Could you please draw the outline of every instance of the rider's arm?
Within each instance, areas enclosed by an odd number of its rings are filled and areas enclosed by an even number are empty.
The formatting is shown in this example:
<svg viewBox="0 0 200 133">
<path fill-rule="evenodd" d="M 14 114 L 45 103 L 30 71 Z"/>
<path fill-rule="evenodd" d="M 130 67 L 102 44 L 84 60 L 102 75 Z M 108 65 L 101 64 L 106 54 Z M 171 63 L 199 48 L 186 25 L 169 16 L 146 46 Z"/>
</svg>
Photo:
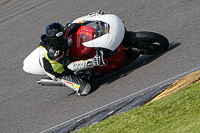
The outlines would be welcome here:
<svg viewBox="0 0 200 133">
<path fill-rule="evenodd" d="M 69 23 L 65 25 L 67 26 L 66 27 L 68 32 L 68 36 L 69 36 L 74 33 L 81 27 L 81 23 Z"/>
<path fill-rule="evenodd" d="M 92 21 L 86 21 L 88 22 L 80 23 L 68 23 L 66 24 L 66 28 L 68 32 L 68 36 L 69 36 L 76 32 L 81 26 L 86 25 Z"/>
<path fill-rule="evenodd" d="M 47 41 L 46 35 L 44 34 L 40 37 L 40 41 L 39 46 L 46 47 Z"/>
<path fill-rule="evenodd" d="M 93 58 L 85 60 L 81 60 L 75 61 L 69 64 L 69 65 L 66 67 L 72 71 L 76 71 L 85 69 L 89 68 L 93 68 L 94 66 L 98 66 L 100 64 L 100 60 L 98 56 L 96 56 Z"/>
<path fill-rule="evenodd" d="M 69 56 L 66 56 L 65 52 L 57 49 L 51 48 L 49 49 L 47 54 L 49 59 L 54 60 L 59 63 L 62 64 L 68 68 L 69 70 L 74 71 L 80 70 L 88 68 L 92 68 L 92 67 L 100 65 L 99 64 L 99 58 L 95 56 L 95 57 L 90 59 L 84 60 L 73 61 Z"/>
</svg>

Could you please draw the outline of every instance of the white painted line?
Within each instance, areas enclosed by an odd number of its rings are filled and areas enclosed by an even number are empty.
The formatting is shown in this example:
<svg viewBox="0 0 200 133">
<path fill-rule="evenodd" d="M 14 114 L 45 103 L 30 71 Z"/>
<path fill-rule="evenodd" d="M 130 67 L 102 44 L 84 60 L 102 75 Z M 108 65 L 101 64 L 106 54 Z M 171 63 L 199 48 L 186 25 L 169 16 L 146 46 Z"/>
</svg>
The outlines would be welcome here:
<svg viewBox="0 0 200 133">
<path fill-rule="evenodd" d="M 200 70 L 200 67 L 195 68 L 193 69 L 183 73 L 171 78 L 156 84 L 144 89 L 134 93 L 122 98 L 110 103 L 105 105 L 93 110 L 81 115 L 69 120 L 55 126 L 46 130 L 41 132 L 41 133 L 45 133 L 51 130 L 63 125 L 68 123 L 77 119 L 80 119 L 82 117 L 89 115 L 89 114 L 102 109 L 103 108 L 107 107 L 120 101 L 122 101 L 126 99 L 130 98 L 130 97 L 145 91 L 152 88 L 162 84 L 166 82 L 169 82 L 171 79 L 171 81 L 176 80 L 176 79 L 186 75 L 190 73 L 195 71 Z"/>
</svg>

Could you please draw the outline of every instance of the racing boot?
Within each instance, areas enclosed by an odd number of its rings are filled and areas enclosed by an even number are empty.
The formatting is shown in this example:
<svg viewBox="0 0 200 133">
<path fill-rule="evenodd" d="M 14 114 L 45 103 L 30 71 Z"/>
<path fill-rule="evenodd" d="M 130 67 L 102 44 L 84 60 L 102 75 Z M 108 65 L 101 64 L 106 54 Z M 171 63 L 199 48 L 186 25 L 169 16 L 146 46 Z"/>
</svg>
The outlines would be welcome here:
<svg viewBox="0 0 200 133">
<path fill-rule="evenodd" d="M 78 95 L 83 96 L 84 96 L 88 95 L 91 89 L 91 85 L 85 81 L 78 77 L 74 75 L 69 75 L 67 76 L 63 76 L 62 78 L 58 78 L 57 81 L 62 84 L 70 88 L 75 91 Z"/>
</svg>

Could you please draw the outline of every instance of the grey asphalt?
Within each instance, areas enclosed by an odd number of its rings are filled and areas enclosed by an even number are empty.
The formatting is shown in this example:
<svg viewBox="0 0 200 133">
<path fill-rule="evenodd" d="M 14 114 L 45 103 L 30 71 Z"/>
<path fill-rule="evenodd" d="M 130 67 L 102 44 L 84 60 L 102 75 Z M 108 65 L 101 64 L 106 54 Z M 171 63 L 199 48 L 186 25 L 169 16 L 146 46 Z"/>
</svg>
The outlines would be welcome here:
<svg viewBox="0 0 200 133">
<path fill-rule="evenodd" d="M 45 130 L 83 114 L 131 94 L 158 83 L 199 66 L 200 46 L 200 0 L 150 0 L 152 1 L 144 0 L 139 1 L 133 0 L 103 0 L 99 1 L 83 0 L 75 0 L 71 1 L 61 0 L 57 1 L 49 0 L 1 0 L 0 3 L 0 92 L 0 132 L 5 133 L 37 133 Z M 168 38 L 172 47 L 164 54 L 157 56 L 142 56 L 127 68 L 120 72 L 97 81 L 93 83 L 95 90 L 89 95 L 85 97 L 81 97 L 73 93 L 73 91 L 65 87 L 45 87 L 37 85 L 36 81 L 42 76 L 36 76 L 25 73 L 22 69 L 24 58 L 33 50 L 38 46 L 40 35 L 44 33 L 44 29 L 47 24 L 56 21 L 65 24 L 72 21 L 76 18 L 99 9 L 116 14 L 123 20 L 128 30 L 139 31 L 151 31 L 160 33 Z"/>
</svg>

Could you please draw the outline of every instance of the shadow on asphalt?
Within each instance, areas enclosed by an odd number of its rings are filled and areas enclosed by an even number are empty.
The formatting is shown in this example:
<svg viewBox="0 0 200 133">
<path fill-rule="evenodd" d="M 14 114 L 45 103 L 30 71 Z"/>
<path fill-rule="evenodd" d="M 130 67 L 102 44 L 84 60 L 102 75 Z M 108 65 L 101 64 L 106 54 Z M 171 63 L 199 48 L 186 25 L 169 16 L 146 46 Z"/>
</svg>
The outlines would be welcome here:
<svg viewBox="0 0 200 133">
<path fill-rule="evenodd" d="M 124 77 L 131 73 L 135 70 L 139 68 L 148 64 L 157 59 L 166 53 L 176 48 L 182 44 L 179 42 L 173 42 L 171 43 L 170 44 L 168 50 L 166 52 L 156 55 L 143 55 L 141 56 L 132 63 L 125 67 L 111 74 L 106 75 L 100 78 L 95 80 L 91 83 L 92 89 L 90 93 L 92 93 L 96 90 L 102 85 L 105 84 L 109 84 L 113 82 L 114 82 L 120 78 Z"/>
</svg>

